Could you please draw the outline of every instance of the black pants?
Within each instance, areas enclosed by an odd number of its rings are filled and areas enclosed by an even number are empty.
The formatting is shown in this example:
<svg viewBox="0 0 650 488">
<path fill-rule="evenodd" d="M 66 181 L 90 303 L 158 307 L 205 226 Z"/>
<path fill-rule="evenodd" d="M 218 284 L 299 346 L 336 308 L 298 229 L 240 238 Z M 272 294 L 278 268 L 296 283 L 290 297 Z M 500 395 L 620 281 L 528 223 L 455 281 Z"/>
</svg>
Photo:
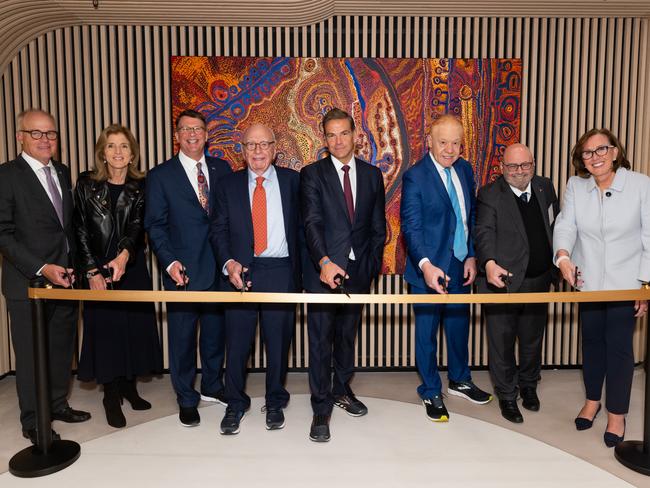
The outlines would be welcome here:
<svg viewBox="0 0 650 488">
<path fill-rule="evenodd" d="M 354 346 L 357 330 L 360 322 L 363 304 L 342 305 L 338 304 L 308 304 L 309 367 L 309 380 L 311 392 L 311 403 L 314 414 L 325 415 L 330 415 L 333 408 L 334 396 L 339 396 L 351 393 L 349 385 L 354 373 Z M 355 262 L 350 262 L 347 272 L 350 277 L 345 284 L 347 290 L 356 293 L 369 293 L 369 282 L 359 282 L 356 278 L 358 274 Z M 332 362 L 334 367 L 334 378 L 332 383 Z M 321 292 L 325 293 L 328 289 L 324 288 Z"/>
<path fill-rule="evenodd" d="M 227 352 L 225 380 L 225 394 L 229 407 L 237 411 L 249 409 L 251 398 L 245 393 L 246 367 L 251 351 L 259 318 L 263 342 L 265 346 L 266 356 L 266 394 L 265 399 L 267 407 L 280 408 L 285 407 L 289 400 L 289 394 L 284 387 L 287 371 L 288 353 L 295 325 L 295 304 L 271 303 L 232 303 L 225 308 L 226 332 L 226 348 Z M 250 278 L 252 282 L 252 289 L 257 292 L 294 292 L 295 288 L 290 258 L 255 258 L 250 267 Z"/>
<path fill-rule="evenodd" d="M 72 364 L 78 318 L 78 303 L 71 301 L 49 301 L 44 304 L 45 317 L 48 339 L 50 394 L 51 412 L 60 411 L 68 406 L 67 400 L 70 384 Z M 11 323 L 11 335 L 16 358 L 16 385 L 20 410 L 20 418 L 23 430 L 36 428 L 35 411 L 36 407 L 33 346 L 32 315 L 30 300 L 7 300 L 7 305 Z"/>
<path fill-rule="evenodd" d="M 581 303 L 579 307 L 582 331 L 583 376 L 587 400 L 600 401 L 604 382 L 606 381 L 606 409 L 613 414 L 624 414 L 628 413 L 634 367 L 633 346 L 633 334 L 636 321 L 634 317 L 634 302 L 603 302 L 599 303 Z"/>
<path fill-rule="evenodd" d="M 546 327 L 548 306 L 546 303 L 524 303 L 520 304 L 486 304 L 483 309 L 486 315 L 489 363 L 489 368 L 496 395 L 502 400 L 513 400 L 517 398 L 519 388 L 528 387 L 536 388 L 541 368 L 541 357 L 544 333 Z M 550 284 L 550 273 L 534 278 L 525 278 L 517 292 L 547 292 Z M 518 367 L 515 356 L 515 344 L 518 340 L 519 362 Z"/>
</svg>

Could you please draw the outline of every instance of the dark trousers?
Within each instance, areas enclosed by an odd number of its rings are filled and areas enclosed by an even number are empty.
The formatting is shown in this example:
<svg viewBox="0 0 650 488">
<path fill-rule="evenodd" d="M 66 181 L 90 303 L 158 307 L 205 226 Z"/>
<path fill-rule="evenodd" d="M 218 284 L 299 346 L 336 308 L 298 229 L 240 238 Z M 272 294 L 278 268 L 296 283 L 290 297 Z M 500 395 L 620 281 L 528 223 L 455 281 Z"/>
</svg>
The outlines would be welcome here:
<svg viewBox="0 0 650 488">
<path fill-rule="evenodd" d="M 227 359 L 225 378 L 225 394 L 229 407 L 236 411 L 246 410 L 250 407 L 251 399 L 245 392 L 246 367 L 251 351 L 259 318 L 262 337 L 266 352 L 266 392 L 265 399 L 267 407 L 282 408 L 286 406 L 289 400 L 289 394 L 284 386 L 287 372 L 288 353 L 295 325 L 295 304 L 270 303 L 266 304 L 250 303 L 234 303 L 228 305 L 225 311 Z M 255 258 L 249 269 L 249 276 L 252 283 L 252 290 L 259 292 L 295 292 L 295 287 L 290 258 Z"/>
<path fill-rule="evenodd" d="M 60 411 L 68 406 L 67 397 L 69 391 L 78 317 L 78 302 L 48 300 L 44 306 L 48 336 L 50 395 L 51 412 Z M 20 418 L 23 430 L 36 428 L 35 410 L 36 406 L 34 368 L 32 317 L 30 300 L 7 300 L 7 306 L 10 318 L 12 341 L 16 358 L 16 383 L 20 412 Z"/>
<path fill-rule="evenodd" d="M 489 368 L 496 395 L 502 400 L 516 400 L 519 388 L 528 387 L 536 388 L 541 369 L 541 360 L 544 332 L 546 327 L 549 304 L 523 303 L 521 304 L 487 304 L 483 308 L 486 317 L 489 361 Z M 525 278 L 517 292 L 547 292 L 550 285 L 550 274 L 545 274 L 536 278 Z M 519 347 L 519 368 L 515 356 L 515 344 L 517 340 Z"/>
<path fill-rule="evenodd" d="M 581 303 L 579 307 L 582 331 L 583 376 L 587 400 L 600 401 L 604 382 L 606 381 L 606 407 L 609 413 L 624 414 L 628 413 L 634 366 L 633 347 L 633 334 L 636 321 L 634 317 L 634 302 L 602 302 L 600 303 Z"/>
<path fill-rule="evenodd" d="M 363 308 L 362 304 L 347 305 L 333 304 L 308 304 L 309 367 L 309 380 L 311 392 L 311 402 L 314 415 L 330 415 L 333 408 L 334 397 L 352 393 L 349 385 L 354 373 L 354 343 Z M 357 293 L 369 293 L 368 279 L 360 278 L 356 262 L 350 262 L 347 272 L 350 277 L 345 283 L 346 291 Z M 332 383 L 332 361 L 334 368 L 334 378 Z M 328 289 L 324 288 L 321 292 L 325 293 Z"/>
<path fill-rule="evenodd" d="M 195 407 L 200 402 L 200 395 L 194 388 L 197 360 L 196 350 L 198 337 L 202 373 L 201 382 L 201 393 L 216 394 L 224 388 L 222 380 L 225 343 L 225 329 L 223 308 L 220 304 L 212 303 L 177 303 L 167 302 L 169 367 L 172 383 L 177 396 L 177 401 L 180 407 Z"/>
<path fill-rule="evenodd" d="M 440 322 L 444 324 L 448 353 L 448 378 L 452 381 L 470 381 L 471 375 L 468 364 L 469 308 L 468 304 L 415 304 L 413 308 L 415 313 L 415 345 L 416 365 L 422 381 L 417 390 L 419 395 L 423 399 L 428 399 L 441 393 L 441 381 L 437 364 L 437 336 Z M 447 274 L 451 279 L 448 286 L 448 293 L 453 294 L 469 293 L 469 286 L 461 286 L 464 281 L 463 272 L 464 264 L 453 256 Z M 410 292 L 416 294 L 436 293 L 435 291 L 414 286 L 410 286 Z"/>
</svg>

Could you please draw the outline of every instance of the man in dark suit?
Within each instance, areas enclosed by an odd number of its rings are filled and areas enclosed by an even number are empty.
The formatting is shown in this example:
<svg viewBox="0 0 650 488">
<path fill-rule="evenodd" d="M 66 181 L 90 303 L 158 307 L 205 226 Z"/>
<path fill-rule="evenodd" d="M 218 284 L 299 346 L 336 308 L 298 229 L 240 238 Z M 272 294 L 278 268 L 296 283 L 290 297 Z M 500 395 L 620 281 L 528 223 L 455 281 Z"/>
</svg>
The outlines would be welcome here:
<svg viewBox="0 0 650 488">
<path fill-rule="evenodd" d="M 211 239 L 219 267 L 228 278 L 233 289 L 245 291 L 250 288 L 257 292 L 296 292 L 300 291 L 299 208 L 299 174 L 293 170 L 274 166 L 275 150 L 275 137 L 271 128 L 255 123 L 242 134 L 242 149 L 247 168 L 225 177 L 217 191 L 216 208 L 211 220 Z M 284 387 L 287 370 L 288 352 L 295 325 L 295 304 L 255 303 L 232 304 L 225 309 L 227 356 L 225 389 L 228 406 L 220 426 L 222 434 L 237 434 L 242 419 L 250 406 L 250 399 L 245 392 L 246 367 L 259 318 L 263 340 L 266 348 L 266 426 L 268 430 L 282 429 L 285 423 L 283 411 L 289 400 L 289 394 Z"/>
<path fill-rule="evenodd" d="M 553 279 L 554 267 L 552 261 L 552 226 L 559 209 L 558 202 L 552 182 L 546 178 L 534 175 L 534 159 L 529 149 L 524 144 L 514 144 L 506 148 L 501 165 L 502 176 L 479 191 L 475 234 L 476 252 L 481 272 L 477 280 L 479 293 L 547 292 Z M 523 417 L 517 405 L 517 393 L 521 394 L 524 408 L 534 411 L 540 410 L 540 402 L 535 390 L 541 368 L 542 341 L 546 326 L 548 305 L 544 304 L 490 304 L 483 307 L 487 323 L 489 367 L 503 417 L 512 422 L 523 423 Z M 515 343 L 518 339 L 519 369 L 515 359 Z"/>
<path fill-rule="evenodd" d="M 163 282 L 166 290 L 213 291 L 219 289 L 222 281 L 216 267 L 216 259 L 209 241 L 209 216 L 215 206 L 215 194 L 220 178 L 232 172 L 226 160 L 204 156 L 204 150 L 207 139 L 206 121 L 203 115 L 193 110 L 184 110 L 177 119 L 175 135 L 180 147 L 178 154 L 150 171 L 147 178 L 145 224 L 151 244 L 163 271 Z M 201 422 L 197 407 L 200 400 L 224 403 L 222 375 L 224 354 L 225 332 L 222 307 L 214 303 L 167 303 L 170 374 L 179 406 L 179 419 L 183 426 L 195 426 Z M 196 372 L 196 346 L 197 326 L 200 321 L 199 345 L 202 371 L 200 395 L 193 387 Z"/>
<path fill-rule="evenodd" d="M 335 107 L 324 116 L 322 126 L 330 156 L 304 167 L 301 172 L 301 198 L 306 240 L 310 258 L 304 265 L 303 277 L 305 289 L 312 293 L 332 292 L 341 285 L 346 292 L 369 293 L 371 282 L 380 271 L 386 232 L 384 183 L 380 169 L 354 157 L 355 131 L 354 120 L 345 112 Z M 346 305 L 310 304 L 308 308 L 309 358 L 309 378 L 312 395 L 311 401 L 314 414 L 310 432 L 310 440 L 323 443 L 330 439 L 329 420 L 334 404 L 353 416 L 361 416 L 367 413 L 367 407 L 356 398 L 350 387 L 354 369 L 354 343 L 363 305 Z M 334 360 L 334 380 L 332 385 L 332 355 Z"/>
<path fill-rule="evenodd" d="M 35 395 L 33 358 L 32 315 L 27 293 L 30 280 L 40 276 L 55 285 L 67 288 L 71 286 L 75 239 L 72 224 L 73 203 L 69 168 L 53 160 L 57 151 L 58 135 L 53 117 L 49 113 L 39 110 L 29 110 L 19 115 L 17 122 L 18 130 L 16 136 L 22 147 L 22 153 L 13 161 L 0 165 L 0 252 L 3 258 L 2 287 L 11 321 L 11 335 L 16 358 L 16 382 L 23 435 L 36 443 Z M 77 303 L 70 301 L 48 301 L 45 306 L 46 326 L 48 333 L 51 413 L 52 419 L 67 422 L 82 422 L 91 418 L 89 413 L 72 409 L 67 403 L 77 323 Z"/>
<path fill-rule="evenodd" d="M 471 165 L 461 157 L 464 130 L 459 120 L 450 115 L 444 115 L 432 122 L 427 141 L 429 153 L 406 172 L 403 178 L 401 209 L 401 228 L 405 238 L 407 250 L 407 262 L 405 276 L 412 293 L 468 293 L 476 275 L 476 261 L 474 255 L 472 232 L 475 215 L 475 184 Z M 437 367 L 437 332 L 440 321 L 444 323 L 448 353 L 448 393 L 459 396 L 477 404 L 483 404 L 491 401 L 491 396 L 472 383 L 468 362 L 469 308 L 468 304 L 414 304 L 416 327 L 415 333 L 416 364 L 423 383 L 417 388 L 429 419 L 438 422 L 448 422 L 449 414 L 442 400 L 440 376 Z"/>
</svg>

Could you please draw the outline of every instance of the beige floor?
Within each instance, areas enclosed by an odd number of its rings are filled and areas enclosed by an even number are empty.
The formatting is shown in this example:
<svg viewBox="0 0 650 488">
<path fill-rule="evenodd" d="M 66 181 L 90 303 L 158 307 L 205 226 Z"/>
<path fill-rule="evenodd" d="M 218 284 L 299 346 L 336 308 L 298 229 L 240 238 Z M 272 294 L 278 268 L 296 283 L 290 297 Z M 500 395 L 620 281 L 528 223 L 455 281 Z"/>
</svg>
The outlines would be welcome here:
<svg viewBox="0 0 650 488">
<path fill-rule="evenodd" d="M 519 425 L 509 423 L 501 417 L 496 402 L 483 406 L 477 406 L 456 397 L 447 398 L 446 403 L 451 413 L 451 423 L 454 413 L 476 418 L 534 438 L 572 454 L 621 478 L 636 486 L 648 486 L 650 479 L 625 468 L 614 459 L 612 450 L 605 447 L 601 437 L 606 425 L 606 415 L 599 416 L 592 430 L 579 433 L 575 431 L 572 420 L 580 406 L 583 396 L 579 371 L 565 370 L 561 371 L 544 371 L 539 390 L 543 409 L 535 414 L 524 410 L 525 422 Z M 70 402 L 73 407 L 88 410 L 93 414 L 93 419 L 87 423 L 74 425 L 55 422 L 54 428 L 65 438 L 83 442 L 117 431 L 105 423 L 101 402 L 101 394 L 95 386 L 74 381 Z M 415 391 L 418 381 L 416 373 L 358 373 L 352 385 L 359 396 L 380 398 L 413 403 L 420 403 Z M 6 471 L 9 458 L 28 443 L 20 436 L 14 378 L 8 377 L 0 381 L 0 472 Z M 126 405 L 124 410 L 130 426 L 177 413 L 168 375 L 148 380 L 140 385 L 141 394 L 154 404 L 152 411 L 134 412 Z M 642 434 L 642 406 L 645 375 L 640 367 L 635 372 L 630 414 L 628 418 L 626 439 L 640 439 Z M 289 374 L 288 389 L 293 394 L 308 393 L 306 373 Z M 253 398 L 263 395 L 263 375 L 251 374 L 247 391 Z M 474 379 L 482 388 L 491 389 L 487 372 L 474 372 Z M 422 428 L 435 429 L 440 427 L 426 420 L 422 411 Z M 219 426 L 215 424 L 215 436 Z M 305 436 L 309 428 L 305 425 Z"/>
</svg>

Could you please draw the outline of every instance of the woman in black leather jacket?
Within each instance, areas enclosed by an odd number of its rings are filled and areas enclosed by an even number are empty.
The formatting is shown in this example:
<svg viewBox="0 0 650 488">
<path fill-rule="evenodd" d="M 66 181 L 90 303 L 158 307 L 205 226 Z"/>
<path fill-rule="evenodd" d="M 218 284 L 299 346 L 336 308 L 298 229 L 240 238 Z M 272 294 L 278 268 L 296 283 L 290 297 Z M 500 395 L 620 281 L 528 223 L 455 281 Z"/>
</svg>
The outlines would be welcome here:
<svg viewBox="0 0 650 488">
<path fill-rule="evenodd" d="M 151 289 L 151 279 L 146 265 L 144 233 L 142 224 L 144 212 L 144 174 L 137 169 L 139 161 L 139 147 L 129 129 L 119 125 L 111 125 L 102 131 L 95 146 L 95 169 L 79 175 L 75 191 L 75 224 L 78 246 L 78 268 L 86 285 L 92 290 L 121 289 Z M 162 359 L 153 303 L 97 302 L 84 302 L 84 331 L 78 376 L 81 381 L 95 381 L 104 387 L 104 404 L 108 424 L 114 427 L 123 427 L 127 423 L 121 408 L 122 399 L 126 398 L 135 410 L 149 409 L 152 405 L 137 394 L 134 377 L 161 371 Z"/>
</svg>

